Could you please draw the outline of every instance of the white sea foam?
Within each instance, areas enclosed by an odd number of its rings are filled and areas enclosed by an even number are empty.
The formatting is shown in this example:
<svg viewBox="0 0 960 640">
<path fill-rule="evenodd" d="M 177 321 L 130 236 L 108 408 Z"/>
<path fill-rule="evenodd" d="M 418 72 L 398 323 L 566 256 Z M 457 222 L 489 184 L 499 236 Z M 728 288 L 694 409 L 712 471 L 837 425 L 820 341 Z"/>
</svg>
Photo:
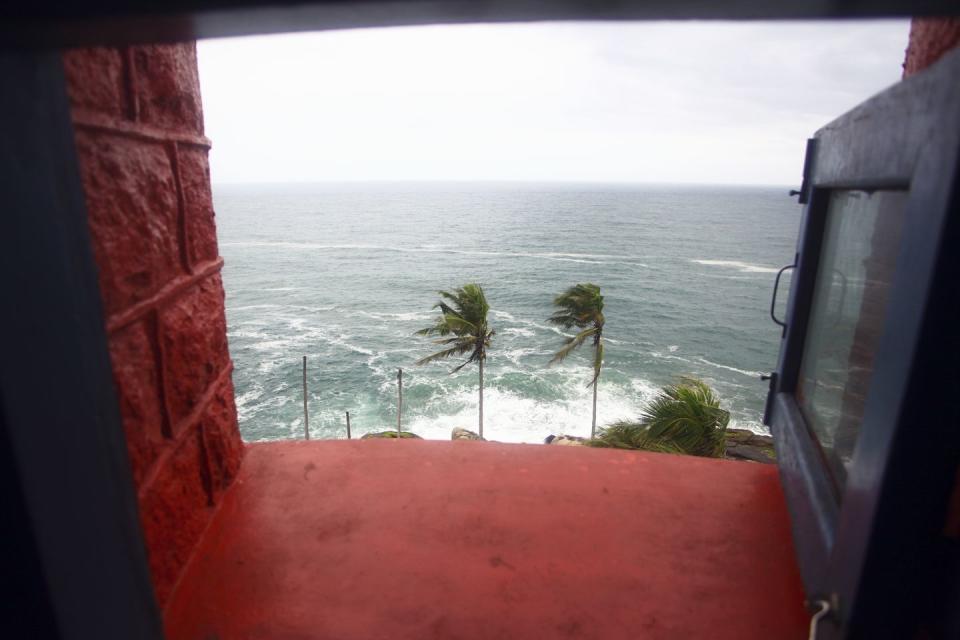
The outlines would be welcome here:
<svg viewBox="0 0 960 640">
<path fill-rule="evenodd" d="M 495 317 L 507 320 L 514 323 L 543 330 L 552 332 L 565 337 L 572 337 L 572 335 L 564 332 L 555 326 L 546 325 L 530 320 L 518 318 L 507 312 L 491 309 L 490 311 Z M 531 331 L 531 336 L 535 333 Z M 523 331 L 523 329 L 518 330 Z"/>
<path fill-rule="evenodd" d="M 536 355 L 541 355 L 545 352 L 532 348 L 519 348 L 515 349 L 511 349 L 495 354 L 506 358 L 516 365 L 520 366 L 520 359 L 527 356 Z"/>
<path fill-rule="evenodd" d="M 735 372 L 747 376 L 758 378 L 763 374 L 760 372 L 741 369 L 727 365 L 716 363 L 701 357 L 695 359 L 710 366 Z"/>
<path fill-rule="evenodd" d="M 580 376 L 573 384 L 565 385 L 567 392 L 563 400 L 555 401 L 538 400 L 494 387 L 485 390 L 484 405 L 485 438 L 498 441 L 540 443 L 549 434 L 565 434 L 589 436 L 592 406 L 591 399 L 592 390 L 581 383 L 587 378 Z M 475 431 L 477 427 L 477 389 L 460 388 L 436 399 L 425 413 L 411 419 L 405 427 L 426 438 L 449 439 L 452 427 L 461 426 Z M 617 386 L 600 384 L 598 400 L 598 426 L 620 419 L 631 419 L 637 417 L 645 394 Z M 639 388 L 646 389 L 646 383 L 640 383 Z"/>
<path fill-rule="evenodd" d="M 524 328 L 506 328 L 501 331 L 502 334 L 519 337 L 532 337 L 536 334 L 532 330 Z"/>
<path fill-rule="evenodd" d="M 779 270 L 776 268 L 739 261 L 695 259 L 692 262 L 704 265 L 736 269 L 745 273 L 775 273 Z"/>
<path fill-rule="evenodd" d="M 346 250 L 383 252 L 388 251 L 408 253 L 444 253 L 462 255 L 499 257 L 527 258 L 587 264 L 622 264 L 630 266 L 647 267 L 644 263 L 622 260 L 590 259 L 613 257 L 630 258 L 626 256 L 607 256 L 603 254 L 573 254 L 550 252 L 512 252 L 458 249 L 432 245 L 416 247 L 389 246 L 365 244 L 331 244 L 300 242 L 279 242 L 249 241 L 247 242 L 236 242 L 222 243 L 220 247 L 269 248 L 320 251 L 326 250 L 341 251 Z"/>
<path fill-rule="evenodd" d="M 427 321 L 433 317 L 430 313 L 416 312 L 398 313 L 370 312 L 362 310 L 348 310 L 348 313 L 353 313 L 374 319 L 384 321 L 390 320 L 409 321 Z"/>
</svg>

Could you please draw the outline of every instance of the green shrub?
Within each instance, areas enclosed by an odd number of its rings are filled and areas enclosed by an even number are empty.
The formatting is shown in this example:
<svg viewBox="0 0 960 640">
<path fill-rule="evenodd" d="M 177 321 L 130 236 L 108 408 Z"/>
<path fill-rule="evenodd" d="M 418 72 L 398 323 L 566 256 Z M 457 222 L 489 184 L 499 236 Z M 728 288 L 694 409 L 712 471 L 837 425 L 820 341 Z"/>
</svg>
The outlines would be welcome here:
<svg viewBox="0 0 960 640">
<path fill-rule="evenodd" d="M 633 449 L 711 457 L 723 457 L 725 450 L 725 434 L 730 414 L 719 407 L 719 400 L 710 387 L 700 380 L 684 377 L 679 383 L 664 387 L 645 409 L 638 421 L 618 421 L 603 428 L 595 439 L 589 442 L 591 446 Z"/>
</svg>

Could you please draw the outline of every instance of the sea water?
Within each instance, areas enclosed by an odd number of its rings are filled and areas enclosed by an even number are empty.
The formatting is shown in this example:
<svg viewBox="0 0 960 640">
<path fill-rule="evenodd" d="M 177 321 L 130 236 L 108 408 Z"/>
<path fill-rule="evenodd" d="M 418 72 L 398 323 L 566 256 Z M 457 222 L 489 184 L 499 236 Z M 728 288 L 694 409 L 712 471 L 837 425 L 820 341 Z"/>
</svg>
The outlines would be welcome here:
<svg viewBox="0 0 960 640">
<path fill-rule="evenodd" d="M 241 433 L 250 442 L 303 436 L 302 356 L 307 356 L 309 425 L 312 438 L 345 438 L 345 411 L 350 412 L 354 436 L 397 426 L 397 368 L 404 370 L 403 426 L 424 437 L 448 439 L 454 426 L 476 429 L 478 375 L 474 364 L 451 376 L 456 360 L 416 367 L 415 361 L 437 350 L 430 340 L 413 334 L 434 322 L 437 291 L 475 282 L 482 285 L 491 306 L 489 322 L 495 332 L 485 370 L 485 437 L 507 442 L 540 442 L 549 434 L 589 435 L 591 417 L 589 344 L 559 366 L 547 367 L 552 354 L 563 345 L 564 333 L 548 323 L 553 297 L 576 282 L 599 284 L 605 299 L 605 356 L 599 389 L 598 424 L 637 417 L 659 387 L 690 375 L 710 383 L 731 415 L 731 426 L 762 431 L 761 416 L 767 385 L 759 376 L 775 367 L 781 331 L 768 316 L 775 272 L 793 260 L 800 209 L 784 188 L 549 184 L 417 184 L 275 185 L 214 185 L 214 197 L 226 293 L 228 332 Z"/>
</svg>

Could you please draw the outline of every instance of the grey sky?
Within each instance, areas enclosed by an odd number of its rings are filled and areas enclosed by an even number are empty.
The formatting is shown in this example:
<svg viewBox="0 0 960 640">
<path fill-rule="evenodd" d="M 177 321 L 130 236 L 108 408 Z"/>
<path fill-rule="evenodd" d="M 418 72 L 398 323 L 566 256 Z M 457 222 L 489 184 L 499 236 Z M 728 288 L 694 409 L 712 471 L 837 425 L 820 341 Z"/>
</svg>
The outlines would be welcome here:
<svg viewBox="0 0 960 640">
<path fill-rule="evenodd" d="M 562 23 L 407 27 L 201 41 L 198 46 L 207 136 L 212 138 L 211 166 L 213 182 L 268 182 L 372 180 L 530 180 L 787 184 L 798 182 L 805 139 L 819 127 L 900 78 L 909 25 L 906 20 L 832 23 Z"/>
</svg>

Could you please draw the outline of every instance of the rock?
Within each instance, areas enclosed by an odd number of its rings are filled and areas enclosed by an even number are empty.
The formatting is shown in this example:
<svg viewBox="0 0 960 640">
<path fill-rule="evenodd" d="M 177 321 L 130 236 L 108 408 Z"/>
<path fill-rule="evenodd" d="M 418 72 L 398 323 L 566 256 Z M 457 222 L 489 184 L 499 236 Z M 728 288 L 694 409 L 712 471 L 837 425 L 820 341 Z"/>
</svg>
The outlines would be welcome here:
<svg viewBox="0 0 960 640">
<path fill-rule="evenodd" d="M 564 435 L 556 436 L 551 434 L 544 440 L 545 444 L 567 446 L 586 446 L 587 438 Z"/>
<path fill-rule="evenodd" d="M 368 433 L 362 436 L 361 439 L 372 439 L 376 438 L 397 439 L 397 434 L 396 430 L 390 430 L 388 431 L 378 432 L 372 433 Z M 408 431 L 403 431 L 401 437 L 404 439 L 422 439 L 420 436 Z"/>
<path fill-rule="evenodd" d="M 484 441 L 486 440 L 476 433 L 467 429 L 460 427 L 456 427 L 452 429 L 451 440 L 463 440 Z"/>
<path fill-rule="evenodd" d="M 726 447 L 725 458 L 729 459 L 750 461 L 770 464 L 777 462 L 772 437 L 758 434 L 744 429 L 726 429 Z"/>
</svg>

